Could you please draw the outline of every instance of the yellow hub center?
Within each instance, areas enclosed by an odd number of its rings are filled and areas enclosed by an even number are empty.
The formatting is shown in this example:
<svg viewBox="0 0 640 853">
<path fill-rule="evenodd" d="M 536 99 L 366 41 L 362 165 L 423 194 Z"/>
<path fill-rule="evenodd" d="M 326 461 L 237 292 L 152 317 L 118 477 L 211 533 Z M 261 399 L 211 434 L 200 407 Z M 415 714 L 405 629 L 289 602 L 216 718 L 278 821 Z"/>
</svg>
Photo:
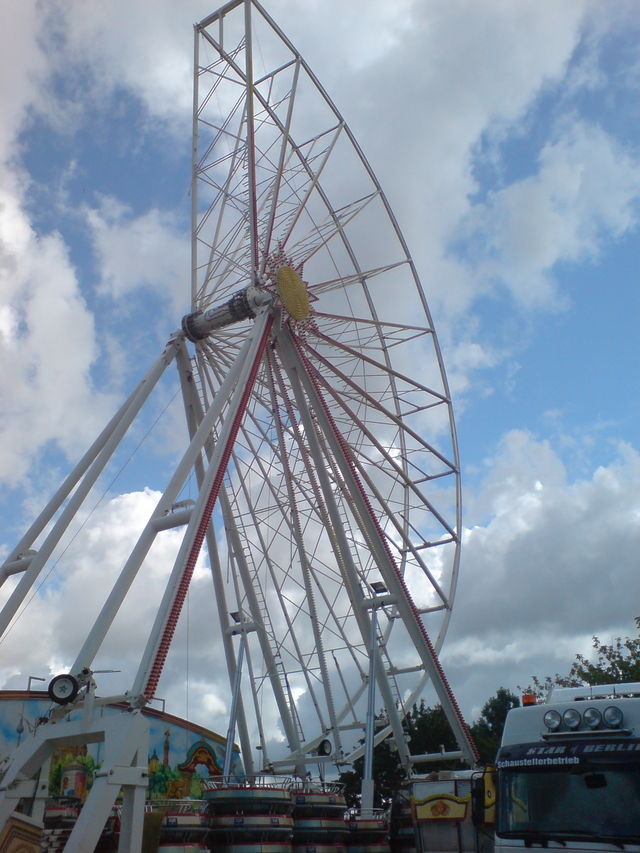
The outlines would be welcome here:
<svg viewBox="0 0 640 853">
<path fill-rule="evenodd" d="M 297 321 L 303 321 L 310 315 L 310 304 L 306 286 L 304 282 L 297 271 L 289 266 L 282 266 L 277 273 L 277 287 L 280 298 L 285 309 L 292 318 Z"/>
</svg>

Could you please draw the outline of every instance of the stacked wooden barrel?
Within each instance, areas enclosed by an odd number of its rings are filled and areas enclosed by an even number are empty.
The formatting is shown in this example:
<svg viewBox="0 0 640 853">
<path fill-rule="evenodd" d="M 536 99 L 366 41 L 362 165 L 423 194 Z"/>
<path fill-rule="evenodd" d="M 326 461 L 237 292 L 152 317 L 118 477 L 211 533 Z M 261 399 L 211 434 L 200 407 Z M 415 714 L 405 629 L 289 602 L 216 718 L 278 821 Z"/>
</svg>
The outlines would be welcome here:
<svg viewBox="0 0 640 853">
<path fill-rule="evenodd" d="M 208 808 L 211 847 L 218 853 L 292 853 L 293 821 L 292 813 L 293 805 L 289 780 L 254 780 L 236 783 L 212 778 L 204 781 L 204 795 Z"/>
<path fill-rule="evenodd" d="M 391 849 L 389 843 L 389 823 L 388 812 L 375 809 L 363 812 L 349 813 L 346 820 L 349 831 L 348 846 L 348 853 L 390 853 Z"/>
<path fill-rule="evenodd" d="M 206 805 L 203 801 L 191 800 L 168 801 L 160 806 L 162 813 L 161 823 L 159 836 L 158 853 L 197 853 L 209 851 L 209 817 L 206 811 Z"/>
<path fill-rule="evenodd" d="M 346 843 L 348 836 L 348 829 L 345 822 L 346 804 L 340 785 L 328 783 L 320 783 L 316 786 L 301 786 L 293 789 L 292 794 L 294 806 L 293 853 L 346 853 Z"/>
</svg>

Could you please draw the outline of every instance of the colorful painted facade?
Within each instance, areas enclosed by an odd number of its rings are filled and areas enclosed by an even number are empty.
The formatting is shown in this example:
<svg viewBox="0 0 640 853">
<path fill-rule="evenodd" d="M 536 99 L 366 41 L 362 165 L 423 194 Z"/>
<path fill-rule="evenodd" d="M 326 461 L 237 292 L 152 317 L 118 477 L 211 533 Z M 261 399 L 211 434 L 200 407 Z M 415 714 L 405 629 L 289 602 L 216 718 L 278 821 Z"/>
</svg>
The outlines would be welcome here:
<svg viewBox="0 0 640 853">
<path fill-rule="evenodd" d="M 152 709 L 142 711 L 149 722 L 149 799 L 186 798 L 201 799 L 203 792 L 201 779 L 222 774 L 226 742 L 223 737 L 205 728 L 169 714 Z M 45 724 L 51 703 L 47 693 L 39 691 L 0 691 L 0 763 L 40 725 Z M 99 743 L 70 747 L 54 752 L 50 770 L 50 794 L 54 797 L 67 797 L 83 801 L 91 787 L 95 770 L 100 767 L 103 745 Z M 245 777 L 238 748 L 234 746 L 230 773 L 239 780 Z M 125 706 L 113 705 L 105 709 L 106 714 L 126 714 Z"/>
</svg>

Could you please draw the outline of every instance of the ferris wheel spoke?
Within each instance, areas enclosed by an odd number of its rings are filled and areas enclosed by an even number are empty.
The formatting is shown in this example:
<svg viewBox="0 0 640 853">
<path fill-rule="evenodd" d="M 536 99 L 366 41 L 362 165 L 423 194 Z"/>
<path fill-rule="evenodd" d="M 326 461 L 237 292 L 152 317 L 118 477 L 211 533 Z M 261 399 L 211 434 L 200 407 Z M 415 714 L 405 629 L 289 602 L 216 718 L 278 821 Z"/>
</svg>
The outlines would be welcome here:
<svg viewBox="0 0 640 853">
<path fill-rule="evenodd" d="M 333 210 L 319 184 L 320 178 L 343 128 L 342 120 L 334 127 L 328 129 L 300 145 L 296 144 L 291 137 L 286 124 L 282 123 L 272 106 L 253 85 L 251 89 L 251 100 L 256 99 L 267 114 L 285 141 L 297 155 L 301 168 L 307 174 L 308 184 L 302 195 L 297 189 L 294 195 L 295 203 L 288 223 L 278 241 L 279 245 L 286 247 L 297 223 L 315 191 L 321 197 L 334 218 L 334 230 L 332 234 L 341 233 L 345 239 L 340 221 Z M 326 134 L 330 137 L 320 161 L 319 167 L 314 170 L 310 168 L 310 156 L 304 147 L 316 142 Z M 246 80 L 241 70 L 229 57 L 228 61 L 240 78 Z M 253 180 L 255 186 L 255 176 L 250 163 L 249 174 L 249 184 Z M 378 194 L 378 189 L 367 198 L 367 202 Z M 252 134 L 247 144 L 254 145 Z M 253 199 L 253 190 L 251 184 L 248 190 Z M 266 230 L 270 238 L 273 227 Z M 272 221 L 275 221 L 275 208 Z M 355 212 L 348 219 L 354 218 Z M 287 119 L 290 125 L 290 114 Z M 325 240 L 320 246 L 329 241 Z"/>
<path fill-rule="evenodd" d="M 282 234 L 279 239 L 280 245 L 285 249 L 300 218 L 305 211 L 314 191 L 318 189 L 320 179 L 336 143 L 342 130 L 342 126 L 338 125 L 325 132 L 330 135 L 328 143 L 324 152 L 318 168 L 309 174 L 309 181 L 304 193 L 297 204 L 295 210 Z M 297 146 L 293 146 L 294 150 L 301 156 Z M 310 172 L 308 166 L 306 171 Z"/>
<path fill-rule="evenodd" d="M 364 599 L 360 582 L 367 580 L 359 574 L 353 559 L 353 552 L 343 532 L 341 513 L 324 466 L 327 458 L 323 453 L 318 440 L 317 426 L 308 414 L 308 402 L 304 394 L 311 391 L 308 381 L 308 374 L 300 362 L 290 335 L 283 330 L 284 334 L 280 334 L 280 348 L 294 393 L 298 410 L 307 433 L 307 438 L 332 521 L 337 540 L 342 543 L 340 549 L 342 560 L 340 568 L 343 573 L 346 588 L 353 605 L 353 614 L 360 629 L 362 641 L 366 648 L 370 631 L 370 619 L 358 605 Z M 406 744 L 401 739 L 402 726 L 398 714 L 394 712 L 394 702 L 378 652 L 372 648 L 377 683 L 384 701 L 393 719 L 394 733 L 400 754 L 406 750 Z M 363 511 L 361 507 L 356 510 L 356 520 L 365 524 L 362 530 L 364 541 L 376 546 L 371 536 L 373 528 L 366 525 L 372 520 L 368 510 Z M 384 572 L 380 548 L 376 548 L 372 555 L 380 573 Z M 311 398 L 314 408 L 318 405 L 318 400 Z M 323 433 L 332 441 L 331 437 L 324 428 Z M 355 497 L 354 492 L 350 490 L 351 499 Z"/>
<path fill-rule="evenodd" d="M 403 416 L 416 413 L 443 403 L 449 404 L 450 400 L 445 394 L 427 386 L 390 367 L 385 363 L 374 359 L 361 350 L 358 350 L 335 337 L 330 337 L 324 334 L 318 328 L 316 336 L 330 346 L 334 347 L 350 355 L 358 362 L 364 362 L 376 369 L 401 382 L 406 386 L 422 394 L 425 394 L 434 401 L 423 406 L 412 406 L 410 410 L 403 412 Z M 321 357 L 318 351 L 314 351 L 314 356 Z"/>
<path fill-rule="evenodd" d="M 251 18 L 252 12 L 252 7 L 250 3 L 244 3 L 245 34 L 245 52 L 246 116 L 246 156 L 247 180 L 246 184 L 248 193 L 247 206 L 247 214 L 249 230 L 249 244 L 251 264 L 251 281 L 255 280 L 257 274 L 259 261 L 258 244 L 258 226 L 256 188 L 256 152 L 254 114 L 255 89 L 253 67 L 252 26 Z"/>
<path fill-rule="evenodd" d="M 319 592 L 323 602 L 327 616 L 323 620 L 318 617 L 318 623 L 321 627 L 322 631 L 326 631 L 329 636 L 333 635 L 343 643 L 345 647 L 349 647 L 349 641 L 342 627 L 335 617 L 333 610 L 336 604 L 338 592 L 333 601 L 329 601 L 326 591 L 326 583 L 323 583 L 322 578 L 317 576 L 317 567 L 308 562 L 308 569 L 311 577 L 315 583 L 316 587 Z M 260 460 L 263 455 L 263 451 L 258 447 L 253 446 L 251 439 L 247 437 L 246 429 L 242 431 L 245 437 L 244 442 L 251 456 L 255 460 Z M 274 498 L 280 503 L 281 499 L 277 493 L 272 487 L 272 476 L 262 467 L 262 463 L 259 462 L 262 478 L 271 487 Z M 297 484 L 299 490 L 304 488 L 302 483 L 292 477 L 292 482 Z M 266 543 L 262 540 L 260 549 L 263 553 L 267 553 Z M 236 458 L 235 463 L 237 468 L 240 469 L 240 463 Z M 259 520 L 264 526 L 264 519 L 256 519 L 256 526 Z M 288 520 L 287 514 L 283 512 L 282 518 Z M 283 457 L 281 452 L 280 457 L 286 459 L 286 452 Z M 299 436 L 299 432 L 294 431 L 293 434 Z M 265 433 L 262 428 L 262 436 L 265 437 Z M 323 525 L 326 525 L 326 519 L 323 519 Z M 314 558 L 314 565 L 317 559 L 318 558 Z M 301 553 L 304 553 L 304 549 L 301 549 Z M 309 614 L 313 620 L 313 615 Z M 357 658 L 353 659 L 357 662 Z M 253 419 L 258 423 L 254 417 Z"/>
<path fill-rule="evenodd" d="M 379 192 L 375 190 L 364 197 L 353 202 L 340 209 L 330 211 L 330 215 L 322 221 L 317 223 L 313 222 L 312 229 L 297 239 L 290 253 L 292 258 L 302 265 L 313 258 L 318 252 L 325 248 L 338 236 L 344 241 L 349 240 L 346 236 L 347 226 L 353 222 L 359 215 L 365 211 L 370 203 L 379 197 Z M 357 271 L 355 280 L 361 281 L 407 262 L 404 260 L 388 265 L 383 269 L 367 271 Z M 313 285 L 312 290 L 324 291 L 330 289 L 331 281 L 326 288 L 321 282 Z M 348 285 L 350 277 L 345 275 L 339 279 Z"/>
<path fill-rule="evenodd" d="M 194 239 L 198 239 L 212 212 L 218 210 L 217 221 L 213 238 L 209 244 L 211 253 L 218 244 L 225 215 L 229 207 L 235 207 L 237 211 L 236 215 L 241 221 L 245 217 L 245 208 L 241 195 L 233 191 L 234 180 L 241 186 L 243 181 L 242 161 L 243 139 L 242 128 L 245 122 L 245 100 L 242 96 L 238 98 L 223 125 L 219 127 L 203 120 L 200 114 L 212 93 L 219 85 L 221 78 L 217 78 L 214 86 L 198 112 L 197 118 L 200 126 L 209 127 L 214 131 L 213 138 L 199 159 L 194 165 L 194 175 L 192 183 L 192 212 Z M 213 190 L 214 196 L 203 213 L 198 211 L 198 184 Z M 223 143 L 232 142 L 232 150 L 220 158 L 217 154 L 213 162 L 209 159 L 213 149 Z M 221 184 L 214 176 L 216 170 L 226 158 L 230 161 L 225 181 Z M 235 134 L 229 130 L 233 117 L 241 109 L 238 130 Z M 212 276 L 210 258 L 202 287 L 206 287 Z M 194 256 L 191 263 L 194 268 L 198 266 L 194 243 Z"/>
<path fill-rule="evenodd" d="M 351 399 L 361 407 L 366 402 L 368 409 L 380 414 L 385 422 L 395 425 L 400 434 L 412 440 L 416 447 L 416 452 L 427 454 L 437 459 L 443 466 L 443 470 L 432 473 L 410 462 L 408 458 L 403 458 L 403 464 L 411 468 L 412 476 L 394 461 L 393 465 L 399 476 L 407 478 L 407 482 L 420 483 L 438 479 L 456 472 L 456 465 L 422 437 L 384 404 L 381 394 L 374 395 L 367 392 L 351 378 L 306 342 L 305 349 L 313 355 L 317 362 L 323 364 L 330 372 L 334 380 L 344 384 L 348 390 L 342 388 L 339 392 L 319 370 L 315 371 L 320 381 L 324 383 L 327 390 L 347 415 L 347 419 L 357 426 L 376 445 L 379 452 L 393 460 L 384 446 L 364 424 L 355 412 L 348 407 L 347 400 Z M 419 409 L 412 409 L 411 414 L 442 405 L 446 402 L 440 399 Z M 390 396 L 389 390 L 385 389 L 384 393 Z"/>
<path fill-rule="evenodd" d="M 336 630 L 331 627 L 332 621 L 336 617 L 331 615 L 335 606 L 338 593 L 333 601 L 329 601 L 326 592 L 326 584 L 318 574 L 318 559 L 315 555 L 313 561 L 308 561 L 308 569 L 324 602 L 328 615 L 323 627 L 335 634 L 346 643 L 347 639 L 342 629 Z M 308 477 L 312 484 L 313 499 L 316 504 L 323 530 L 329 523 L 325 510 L 321 508 L 323 504 L 321 495 L 313 474 L 313 470 L 310 464 L 308 451 L 302 443 L 300 432 L 289 425 L 286 431 L 290 439 L 294 438 L 300 443 L 301 451 L 305 461 Z M 289 468 L 287 472 L 287 477 L 290 473 L 292 483 L 300 494 L 306 494 L 308 487 Z M 272 479 L 264 468 L 261 462 L 257 462 L 265 482 L 269 483 L 275 499 L 279 498 L 278 494 L 272 487 Z M 250 453 L 254 459 L 260 460 L 261 454 L 260 448 L 253 446 L 251 441 L 245 439 Z M 286 450 L 278 449 L 279 457 L 282 465 L 282 460 L 287 458 Z M 333 575 L 327 574 L 323 576 L 325 580 L 333 579 Z M 312 516 L 308 514 L 307 523 L 311 521 Z M 263 436 L 267 434 L 261 429 Z M 272 448 L 275 455 L 276 448 Z M 336 620 L 336 625 L 340 624 Z"/>
<path fill-rule="evenodd" d="M 307 556 L 298 509 L 298 504 L 293 488 L 292 470 L 287 466 L 285 477 L 287 495 L 292 512 L 292 518 L 303 578 L 309 615 L 314 636 L 315 652 L 317 656 L 332 730 L 337 731 L 336 748 L 341 748 L 331 684 L 323 640 L 322 624 L 316 607 L 310 562 Z M 278 402 L 272 373 L 279 370 L 272 357 L 268 357 L 267 361 L 271 375 L 271 401 L 274 413 L 278 408 Z M 288 458 L 285 446 L 285 437 L 280 418 L 275 418 L 277 436 L 280 449 L 280 458 L 285 462 Z M 288 417 L 291 424 L 296 420 L 291 401 L 287 394 L 284 398 Z M 281 376 L 279 384 L 282 388 Z"/>
<path fill-rule="evenodd" d="M 403 259 L 383 266 L 361 270 L 359 269 L 352 273 L 344 273 L 335 278 L 327 279 L 310 283 L 308 287 L 309 292 L 318 300 L 322 295 L 329 294 L 333 291 L 343 291 L 355 285 L 360 286 L 367 281 L 386 274 L 407 265 L 408 261 Z M 349 322 L 354 322 L 359 320 L 364 323 L 373 323 L 377 325 L 378 321 L 364 317 L 360 318 L 321 311 L 316 308 L 313 313 L 319 317 L 324 318 L 343 319 Z"/>
<path fill-rule="evenodd" d="M 385 406 L 379 395 L 369 394 L 351 378 L 333 364 L 329 363 L 311 347 L 306 346 L 316 355 L 318 363 L 322 363 L 329 367 L 333 381 L 338 381 L 346 386 L 338 391 L 325 375 L 318 370 L 316 374 L 329 394 L 333 397 L 346 416 L 345 421 L 354 430 L 359 429 L 376 448 L 380 454 L 390 459 L 399 477 L 406 481 L 407 487 L 416 489 L 419 484 L 440 479 L 457 473 L 457 466 L 417 433 Z M 429 472 L 425 468 L 410 460 L 406 448 L 397 454 L 402 460 L 402 465 L 394 461 L 394 457 L 384 445 L 365 424 L 361 417 L 347 405 L 349 399 L 361 410 L 366 408 L 370 415 L 374 412 L 378 414 L 382 422 L 395 426 L 402 440 L 409 439 L 413 442 L 412 455 L 427 455 L 443 464 L 442 470 Z M 432 405 L 442 405 L 441 401 Z"/>
<path fill-rule="evenodd" d="M 309 158 L 305 167 L 301 165 L 293 165 L 289 162 L 296 159 L 296 150 L 290 148 L 287 162 L 282 170 L 282 175 L 276 174 L 270 190 L 277 195 L 276 202 L 273 213 L 273 222 L 266 234 L 263 246 L 264 263 L 263 270 L 270 255 L 275 251 L 283 248 L 286 242 L 281 233 L 293 229 L 301 213 L 301 208 L 305 200 L 305 196 L 310 189 L 313 173 L 311 168 L 312 158 Z M 273 233 L 278 229 L 278 239 L 274 241 Z M 297 249 L 297 238 L 293 242 Z"/>
<path fill-rule="evenodd" d="M 207 250 L 207 261 L 195 268 L 199 272 L 204 271 L 204 284 L 197 292 L 196 308 L 201 310 L 213 301 L 217 295 L 233 288 L 236 281 L 246 283 L 248 275 L 245 253 L 239 239 L 247 225 L 242 218 L 233 215 L 225 234 L 216 234 L 216 242 L 210 243 L 201 238 L 197 238 L 199 246 Z M 215 276 L 218 284 L 213 291 L 208 285 Z M 220 206 L 227 208 L 226 202 Z"/>
<path fill-rule="evenodd" d="M 217 224 L 212 242 L 208 244 L 211 254 L 201 290 L 205 290 L 217 272 L 211 260 L 217 246 L 217 259 L 232 260 L 249 248 L 253 258 L 257 257 L 254 246 L 256 230 L 255 167 L 254 135 L 251 91 L 247 83 L 247 76 L 241 72 L 238 84 L 243 87 L 243 93 L 238 100 L 223 126 L 206 122 L 202 117 L 203 104 L 198 111 L 199 126 L 210 126 L 215 134 L 198 163 L 192 192 L 196 193 L 198 183 L 211 186 L 216 194 L 204 214 L 194 222 L 194 230 L 199 233 L 212 211 L 218 207 Z M 222 186 L 208 174 L 214 165 L 207 162 L 207 158 L 220 136 L 234 141 L 233 148 L 229 155 L 231 162 L 225 182 Z M 228 234 L 236 237 L 235 251 L 228 242 L 221 246 L 220 235 L 229 207 L 237 211 L 237 220 L 233 221 Z M 241 109 L 237 134 L 227 131 L 233 117 Z M 254 236 L 246 247 L 238 237 L 246 227 Z M 251 180 L 247 182 L 244 167 L 245 157 L 248 158 L 248 167 Z M 239 72 L 233 56 L 229 55 L 226 59 Z M 247 60 L 250 65 L 250 46 L 245 45 Z M 216 86 L 223 78 L 223 74 L 215 77 Z M 234 179 L 238 181 L 237 188 L 232 187 Z M 204 37 L 211 40 L 205 31 Z M 193 264 L 197 267 L 197 262 L 194 258 Z M 241 53 L 239 48 L 234 55 Z M 247 277 L 251 276 L 248 268 Z"/>
<path fill-rule="evenodd" d="M 419 553 L 421 549 L 428 547 L 435 547 L 454 542 L 458 539 L 453 532 L 448 536 L 442 538 L 438 541 L 425 542 L 423 534 L 412 525 L 408 525 L 405 513 L 394 511 L 377 487 L 368 472 L 368 466 L 363 465 L 359 458 L 354 458 L 354 464 L 360 476 L 375 500 L 378 507 L 383 513 L 395 530 L 396 535 L 401 541 L 396 541 L 394 537 L 385 531 L 388 543 L 398 554 L 403 566 L 409 554 L 429 581 L 434 591 L 442 603 L 437 609 L 450 606 L 450 602 L 433 574 Z M 434 609 L 430 606 L 423 611 L 430 612 Z M 414 535 L 413 539 L 408 535 L 408 530 Z"/>
<path fill-rule="evenodd" d="M 269 557 L 270 549 L 262 534 L 262 528 L 255 514 L 252 501 L 243 482 L 243 495 L 251 518 L 252 528 L 256 532 L 258 544 L 264 560 L 270 580 L 276 593 L 279 604 L 279 610 L 287 626 L 287 633 L 277 640 L 272 620 L 267 618 L 267 611 L 263 616 L 263 622 L 272 642 L 273 651 L 275 656 L 282 656 L 285 643 L 288 637 L 292 641 L 296 659 L 300 661 L 303 659 L 303 653 L 299 645 L 298 640 L 287 605 L 287 597 L 283 590 L 277 575 L 272 561 Z M 303 668 L 303 673 L 310 693 L 321 720 L 322 716 L 319 705 L 315 696 L 315 691 L 307 670 Z M 264 591 L 258 579 L 257 566 L 251 573 L 261 592 L 264 599 Z M 246 542 L 247 537 L 245 528 L 243 538 Z M 231 523 L 236 524 L 236 519 L 231 519 Z"/>
<path fill-rule="evenodd" d="M 264 233 L 264 257 L 260 267 L 263 273 L 267 255 L 271 251 L 274 225 L 280 196 L 281 184 L 284 174 L 284 168 L 289 148 L 288 144 L 291 130 L 291 125 L 300 69 L 299 59 L 295 59 L 294 75 L 289 95 L 287 113 L 283 130 L 280 141 L 280 148 L 277 169 L 277 177 L 273 184 L 271 203 L 267 216 Z"/>
<path fill-rule="evenodd" d="M 333 314 L 315 310 L 314 317 L 316 324 L 321 320 L 326 337 L 332 340 L 346 340 L 348 327 L 352 326 L 356 329 L 368 329 L 372 337 L 379 342 L 379 336 L 381 332 L 386 349 L 390 349 L 401 344 L 407 344 L 420 338 L 433 334 L 433 330 L 420 326 L 375 320 L 371 318 Z M 373 273 L 369 272 L 363 274 L 367 279 L 371 277 Z M 362 338 L 358 337 L 356 341 L 361 342 Z M 379 344 L 373 348 L 379 350 Z M 332 327 L 335 331 L 332 335 L 331 331 Z M 389 268 L 379 272 L 386 272 Z M 367 347 L 365 343 L 365 352 Z"/>
<path fill-rule="evenodd" d="M 274 109 L 256 87 L 252 77 L 252 50 L 249 32 L 245 40 L 245 70 L 243 71 L 232 56 L 224 51 L 221 45 L 217 44 L 205 30 L 202 34 L 218 52 L 246 87 L 246 121 L 247 133 L 246 150 L 248 159 L 246 188 L 249 196 L 247 208 L 249 214 L 250 238 L 253 254 L 254 266 L 257 270 L 258 258 L 258 244 L 257 240 L 258 222 L 258 212 L 256 200 L 256 151 L 254 125 L 254 101 L 259 103 L 260 107 L 275 124 L 279 133 L 283 134 L 284 128 Z M 296 210 L 305 206 L 311 190 L 296 206 Z M 293 148 L 298 150 L 288 135 L 282 134 Z M 306 167 L 306 159 L 298 152 L 300 162 Z M 246 6 L 247 14 L 250 6 Z M 296 221 L 299 214 L 295 214 Z M 282 243 L 287 243 L 285 238 Z"/>
<path fill-rule="evenodd" d="M 453 541 L 457 538 L 454 530 L 418 487 L 417 482 L 422 481 L 428 481 L 455 473 L 455 469 L 451 465 L 448 471 L 442 472 L 436 476 L 428 474 L 420 468 L 416 468 L 413 479 L 405 469 L 408 464 L 408 459 L 404 458 L 402 466 L 358 416 L 347 404 L 344 396 L 337 394 L 333 385 L 320 373 L 316 372 L 316 377 L 326 393 L 331 396 L 345 414 L 348 422 L 354 425 L 377 453 L 378 458 L 365 459 L 366 466 L 357 458 L 364 457 L 364 453 L 360 447 L 352 457 L 363 471 L 367 466 L 375 469 L 379 464 L 379 457 L 383 458 L 385 468 L 395 473 L 394 483 L 400 483 L 414 494 L 419 504 L 425 507 L 433 516 L 447 534 L 446 540 L 440 540 L 437 544 Z M 387 517 L 395 524 L 396 513 L 390 513 Z M 393 420 L 390 413 L 382 409 L 389 420 Z M 423 445 L 422 450 L 432 451 L 429 445 Z M 416 550 L 416 544 L 412 543 L 411 547 Z M 427 543 L 423 543 L 420 547 L 424 547 Z M 419 471 L 419 477 L 414 476 Z M 447 599 L 442 595 L 443 601 Z"/>
<path fill-rule="evenodd" d="M 244 257 L 237 258 L 242 253 L 233 251 L 225 255 L 224 250 L 217 248 L 211 251 L 212 275 L 216 274 L 218 267 L 224 267 L 218 274 L 218 282 L 222 291 L 225 282 L 224 293 L 232 291 L 234 287 L 246 282 L 249 275 Z M 210 292 L 205 288 L 200 291 L 196 308 L 203 312 L 214 300 L 215 294 Z M 243 225 L 239 222 L 236 229 L 241 230 Z"/>
<path fill-rule="evenodd" d="M 282 678 L 282 670 L 278 666 L 265 623 L 268 613 L 262 590 L 251 573 L 246 558 L 246 552 L 243 548 L 232 506 L 224 487 L 220 492 L 220 504 L 226 527 L 231 539 L 231 545 L 243 591 L 253 622 L 260 627 L 257 634 L 262 656 L 265 662 L 275 700 L 279 710 L 287 738 L 294 751 L 300 746 L 299 732 L 292 711 L 286 684 Z"/>
<path fill-rule="evenodd" d="M 223 186 L 205 177 L 201 177 L 201 182 L 214 190 L 215 194 L 213 199 L 207 209 L 200 217 L 195 230 L 196 236 L 203 245 L 209 248 L 209 259 L 206 269 L 203 286 L 207 285 L 212 279 L 214 274 L 213 263 L 213 257 L 224 257 L 225 247 L 231 248 L 236 242 L 242 226 L 245 220 L 242 198 L 237 195 L 232 182 L 241 167 L 240 162 L 237 158 L 238 151 L 234 150 L 232 157 L 227 180 Z M 205 227 L 212 213 L 217 210 L 217 220 L 213 237 L 210 242 L 205 240 L 200 236 Z M 223 223 L 227 227 L 227 231 L 223 233 Z M 226 225 L 230 217 L 231 223 Z M 231 217 L 227 212 L 232 211 Z"/>
<path fill-rule="evenodd" d="M 418 541 L 411 539 L 406 530 L 407 524 L 405 515 L 394 511 L 387 501 L 382 495 L 368 473 L 368 466 L 363 465 L 358 458 L 354 458 L 354 463 L 361 478 L 376 501 L 377 505 L 394 528 L 396 535 L 401 538 L 398 543 L 390 534 L 386 537 L 389 544 L 398 554 L 402 562 L 405 562 L 407 555 L 411 555 L 429 581 L 434 591 L 440 599 L 443 607 L 449 607 L 450 603 L 440 585 L 418 551 L 422 548 L 442 545 L 451 542 L 456 542 L 456 538 L 452 531 L 448 537 L 436 542 L 426 543 L 421 535 L 413 526 L 409 528 Z"/>
<path fill-rule="evenodd" d="M 312 488 L 313 498 L 317 505 L 323 527 L 329 530 L 333 529 L 334 523 L 331 519 L 324 496 L 316 475 L 317 465 L 317 459 L 314 463 L 308 443 L 304 441 L 302 429 L 296 428 L 295 414 L 288 393 L 284 387 L 282 376 L 278 374 L 282 398 L 287 402 L 291 424 L 295 427 L 291 432 L 299 444 L 306 469 L 307 475 Z M 322 578 L 317 578 L 315 566 L 310 562 L 309 568 L 316 580 L 317 587 L 321 594 L 327 607 L 327 617 L 323 627 L 328 627 L 330 620 L 335 620 L 335 624 L 339 626 L 339 635 L 351 652 L 353 651 L 339 619 L 336 619 L 334 611 L 339 591 L 332 602 L 328 601 L 325 591 L 326 584 L 322 582 Z M 331 539 L 334 544 L 334 552 L 339 565 L 344 563 L 344 551 L 336 548 L 335 542 L 337 538 L 334 530 Z M 343 516 L 340 522 L 340 527 L 348 541 L 350 524 L 348 520 Z M 353 555 L 349 554 L 349 560 L 353 559 Z"/>
<path fill-rule="evenodd" d="M 201 118 L 200 112 L 206 106 L 208 99 L 215 90 L 216 86 L 214 86 L 198 113 L 197 118 L 201 126 L 208 129 L 212 132 L 212 137 L 195 165 L 195 173 L 198 179 L 208 178 L 210 173 L 214 173 L 221 168 L 225 162 L 231 161 L 230 170 L 235 171 L 234 163 L 236 162 L 238 152 L 243 146 L 241 131 L 244 121 L 245 100 L 243 90 L 229 111 L 225 120 L 222 124 L 216 124 Z M 237 116 L 240 111 L 240 118 L 237 132 L 231 129 Z M 210 177 L 213 187 L 219 187 L 219 183 Z M 233 145 L 231 151 L 225 150 L 229 144 Z M 218 148 L 222 148 L 223 153 L 219 153 Z"/>
</svg>

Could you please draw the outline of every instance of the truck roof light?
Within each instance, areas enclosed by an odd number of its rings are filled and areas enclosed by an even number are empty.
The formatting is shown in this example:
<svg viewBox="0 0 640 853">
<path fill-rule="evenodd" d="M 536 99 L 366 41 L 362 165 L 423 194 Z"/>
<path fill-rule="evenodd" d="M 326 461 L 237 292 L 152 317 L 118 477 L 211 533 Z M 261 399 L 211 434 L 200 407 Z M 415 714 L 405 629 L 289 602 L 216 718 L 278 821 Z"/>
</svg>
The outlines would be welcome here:
<svg viewBox="0 0 640 853">
<path fill-rule="evenodd" d="M 607 726 L 611 728 L 618 728 L 622 725 L 623 715 L 621 709 L 615 706 L 608 706 L 603 713 L 603 718 Z"/>
<path fill-rule="evenodd" d="M 558 711 L 552 709 L 547 711 L 544 715 L 543 720 L 547 728 L 551 731 L 556 731 L 560 728 L 561 722 L 561 716 Z"/>
<path fill-rule="evenodd" d="M 536 703 L 536 695 L 532 692 L 526 692 L 522 694 L 522 705 L 523 707 L 535 705 Z"/>
<path fill-rule="evenodd" d="M 583 718 L 585 723 L 588 728 L 593 729 L 597 729 L 600 725 L 602 721 L 602 716 L 599 710 L 595 708 L 591 707 L 585 710 L 583 714 Z"/>
<path fill-rule="evenodd" d="M 574 708 L 568 708 L 563 714 L 563 720 L 566 727 L 571 730 L 575 730 L 579 728 L 581 721 L 581 713 Z"/>
</svg>

